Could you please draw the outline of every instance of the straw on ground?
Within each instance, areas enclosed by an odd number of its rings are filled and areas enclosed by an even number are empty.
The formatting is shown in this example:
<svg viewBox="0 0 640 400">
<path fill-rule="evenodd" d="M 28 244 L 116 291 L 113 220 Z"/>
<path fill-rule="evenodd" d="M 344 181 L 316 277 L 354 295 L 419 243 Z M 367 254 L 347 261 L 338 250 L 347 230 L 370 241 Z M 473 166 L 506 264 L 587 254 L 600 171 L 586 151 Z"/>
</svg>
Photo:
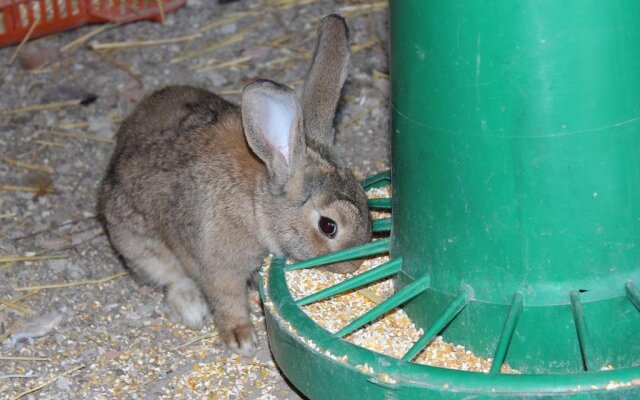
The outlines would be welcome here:
<svg viewBox="0 0 640 400">
<path fill-rule="evenodd" d="M 98 279 L 90 280 L 85 280 L 63 283 L 46 284 L 42 285 L 33 286 L 21 287 L 14 288 L 15 291 L 24 291 L 37 290 L 59 288 L 64 288 L 77 286 L 88 285 L 92 285 L 104 283 L 115 279 L 122 276 L 128 275 L 128 272 L 123 272 L 110 276 Z"/>
</svg>

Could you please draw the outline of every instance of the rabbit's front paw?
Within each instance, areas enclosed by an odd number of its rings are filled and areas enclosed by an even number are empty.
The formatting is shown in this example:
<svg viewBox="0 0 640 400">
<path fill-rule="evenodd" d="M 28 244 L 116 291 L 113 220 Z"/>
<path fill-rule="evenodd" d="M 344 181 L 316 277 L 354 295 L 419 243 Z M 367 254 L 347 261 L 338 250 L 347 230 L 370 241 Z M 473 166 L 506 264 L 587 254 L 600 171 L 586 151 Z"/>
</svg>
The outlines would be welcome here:
<svg viewBox="0 0 640 400">
<path fill-rule="evenodd" d="M 253 326 L 250 322 L 246 324 L 237 325 L 229 329 L 221 329 L 221 337 L 226 346 L 241 355 L 249 358 L 255 354 L 258 344 L 258 339 Z"/>
<path fill-rule="evenodd" d="M 167 301 L 171 309 L 172 317 L 178 320 L 185 325 L 193 329 L 200 329 L 203 325 L 205 320 L 209 315 L 209 309 L 199 289 L 193 281 L 187 279 L 170 284 L 167 289 Z"/>
</svg>

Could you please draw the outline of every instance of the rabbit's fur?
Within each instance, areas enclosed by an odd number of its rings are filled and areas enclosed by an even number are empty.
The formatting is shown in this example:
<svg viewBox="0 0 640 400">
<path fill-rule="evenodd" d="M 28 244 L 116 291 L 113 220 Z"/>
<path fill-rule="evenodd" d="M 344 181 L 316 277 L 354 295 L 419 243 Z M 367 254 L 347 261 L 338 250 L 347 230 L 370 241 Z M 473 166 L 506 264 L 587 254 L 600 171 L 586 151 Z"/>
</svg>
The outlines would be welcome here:
<svg viewBox="0 0 640 400">
<path fill-rule="evenodd" d="M 257 81 L 244 88 L 240 108 L 205 90 L 186 86 L 174 86 L 161 89 L 143 100 L 118 131 L 115 149 L 100 191 L 99 205 L 110 240 L 131 270 L 152 283 L 166 288 L 166 299 L 174 315 L 189 327 L 200 327 L 208 315 L 210 304 L 216 325 L 224 342 L 242 354 L 252 354 L 257 343 L 250 317 L 247 296 L 247 279 L 258 269 L 265 254 L 270 252 L 296 259 L 303 259 L 367 242 L 371 236 L 371 227 L 365 194 L 352 173 L 338 162 L 332 153 L 333 139 L 332 123 L 340 92 L 346 78 L 349 55 L 348 29 L 342 17 L 331 15 L 321 20 L 313 59 L 305 81 L 301 102 L 290 88 L 268 81 Z M 328 217 L 337 224 L 333 239 L 319 227 L 320 217 Z M 357 268 L 357 263 L 340 263 L 327 268 L 337 272 L 349 272 Z"/>
</svg>

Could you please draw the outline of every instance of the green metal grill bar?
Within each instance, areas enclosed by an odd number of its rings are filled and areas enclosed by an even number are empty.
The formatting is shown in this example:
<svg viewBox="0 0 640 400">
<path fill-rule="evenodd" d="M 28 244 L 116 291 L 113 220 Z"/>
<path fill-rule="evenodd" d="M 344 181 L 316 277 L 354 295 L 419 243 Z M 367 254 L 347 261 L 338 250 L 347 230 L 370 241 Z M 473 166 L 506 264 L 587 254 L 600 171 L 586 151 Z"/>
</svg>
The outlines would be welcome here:
<svg viewBox="0 0 640 400">
<path fill-rule="evenodd" d="M 523 294 L 517 290 L 514 294 L 509 310 L 494 356 L 490 372 L 491 374 L 495 374 L 499 373 L 503 364 L 516 327 L 521 313 L 523 309 Z"/>
<path fill-rule="evenodd" d="M 384 238 L 351 248 L 342 250 L 336 252 L 302 261 L 286 266 L 284 271 L 289 271 L 324 265 L 339 262 L 375 255 L 383 253 L 388 251 L 390 243 L 390 238 Z"/>
<path fill-rule="evenodd" d="M 370 322 L 376 319 L 382 315 L 403 304 L 425 291 L 430 285 L 430 275 L 424 275 L 389 298 L 350 323 L 335 334 L 338 337 L 342 337 L 355 331 Z"/>
<path fill-rule="evenodd" d="M 390 231 L 392 226 L 392 222 L 391 218 L 382 218 L 380 219 L 376 219 L 372 221 L 372 231 L 375 233 L 384 232 L 388 232 Z"/>
<path fill-rule="evenodd" d="M 368 200 L 368 205 L 370 209 L 391 209 L 392 199 L 390 198 L 373 198 Z"/>
<path fill-rule="evenodd" d="M 625 291 L 628 299 L 633 303 L 636 308 L 640 311 L 640 291 L 635 287 L 631 281 L 630 281 L 626 283 L 625 287 Z"/>
<path fill-rule="evenodd" d="M 361 181 L 361 184 L 365 190 L 367 190 L 380 184 L 381 182 L 386 181 L 390 183 L 391 179 L 391 174 L 390 170 L 388 170 L 372 176 Z"/>
<path fill-rule="evenodd" d="M 592 371 L 596 368 L 592 355 L 594 354 L 592 342 L 588 330 L 585 317 L 583 305 L 581 299 L 580 292 L 576 290 L 570 291 L 570 297 L 571 307 L 575 323 L 582 356 L 583 364 L 586 371 Z"/>
<path fill-rule="evenodd" d="M 358 287 L 371 283 L 380 279 L 388 277 L 399 272 L 402 266 L 402 258 L 397 258 L 365 272 L 327 288 L 298 300 L 295 303 L 299 306 L 303 306 L 316 301 L 322 300 L 335 295 L 340 294 Z"/>
<path fill-rule="evenodd" d="M 469 285 L 466 285 L 462 292 L 454 299 L 446 309 L 436 320 L 426 332 L 422 336 L 407 352 L 403 357 L 403 361 L 411 361 L 427 344 L 431 342 L 436 335 L 448 324 L 453 320 L 458 313 L 464 309 L 471 299 L 473 291 Z"/>
</svg>

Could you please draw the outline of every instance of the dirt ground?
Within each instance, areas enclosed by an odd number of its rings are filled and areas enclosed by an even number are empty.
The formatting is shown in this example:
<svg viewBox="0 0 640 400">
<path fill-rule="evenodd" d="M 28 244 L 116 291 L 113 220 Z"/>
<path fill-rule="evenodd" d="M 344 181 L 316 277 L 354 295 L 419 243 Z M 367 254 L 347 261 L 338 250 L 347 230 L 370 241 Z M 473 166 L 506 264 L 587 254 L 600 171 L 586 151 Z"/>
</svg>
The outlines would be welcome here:
<svg viewBox="0 0 640 400">
<path fill-rule="evenodd" d="M 140 22 L 122 26 L 110 26 L 88 39 L 74 42 L 102 26 L 91 26 L 34 40 L 21 49 L 19 58 L 10 63 L 17 46 L 0 49 L 0 284 L 0 399 L 106 399 L 135 398 L 196 399 L 202 398 L 263 399 L 300 399 L 278 370 L 270 355 L 257 292 L 252 294 L 253 319 L 259 330 L 260 348 L 254 359 L 242 359 L 222 347 L 212 324 L 197 332 L 168 320 L 162 291 L 137 283 L 119 263 L 95 217 L 95 195 L 113 147 L 113 136 L 120 122 L 146 93 L 168 84 L 194 84 L 216 92 L 237 103 L 243 83 L 257 77 L 272 79 L 296 87 L 300 86 L 310 59 L 316 25 L 322 16 L 335 11 L 346 16 L 351 29 L 353 48 L 352 66 L 336 120 L 338 152 L 360 177 L 388 168 L 389 158 L 386 1 L 268 0 L 242 0 L 221 6 L 212 0 L 192 0 L 161 23 Z M 25 71 L 24 63 L 47 60 L 43 67 Z M 153 41 L 175 38 L 163 44 Z"/>
</svg>

